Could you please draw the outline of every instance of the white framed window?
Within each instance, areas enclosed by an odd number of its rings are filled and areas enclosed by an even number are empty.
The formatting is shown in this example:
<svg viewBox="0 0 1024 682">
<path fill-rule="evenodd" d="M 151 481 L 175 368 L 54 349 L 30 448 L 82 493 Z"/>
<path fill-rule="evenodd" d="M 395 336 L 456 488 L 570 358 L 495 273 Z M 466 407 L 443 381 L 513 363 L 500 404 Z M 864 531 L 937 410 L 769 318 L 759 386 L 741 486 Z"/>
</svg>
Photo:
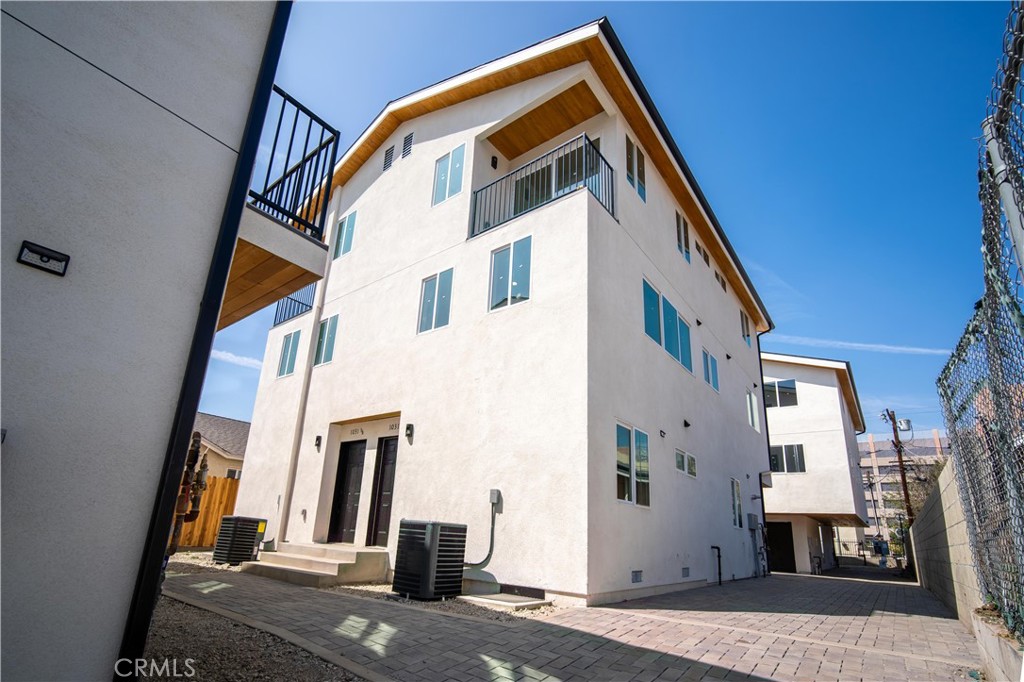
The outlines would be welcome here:
<svg viewBox="0 0 1024 682">
<path fill-rule="evenodd" d="M 527 236 L 511 244 L 495 250 L 491 255 L 491 276 L 489 309 L 494 310 L 512 305 L 528 300 L 530 296 L 531 262 L 532 236 Z"/>
<path fill-rule="evenodd" d="M 335 233 L 335 241 L 333 257 L 336 258 L 350 252 L 352 245 L 357 212 L 353 211 L 339 220 Z"/>
<path fill-rule="evenodd" d="M 797 406 L 798 402 L 796 383 L 794 379 L 782 380 L 765 382 L 764 389 L 765 404 L 766 408 Z"/>
<path fill-rule="evenodd" d="M 693 454 L 677 449 L 675 452 L 675 462 L 677 470 L 693 478 L 697 477 L 696 458 Z"/>
<path fill-rule="evenodd" d="M 301 330 L 297 330 L 286 335 L 283 340 L 277 376 L 282 377 L 292 374 L 294 370 Z"/>
<path fill-rule="evenodd" d="M 744 311 L 740 309 L 741 332 L 741 336 L 748 347 L 751 347 L 752 342 L 751 327 L 750 319 Z"/>
<path fill-rule="evenodd" d="M 435 161 L 435 168 L 433 198 L 432 204 L 436 205 L 461 192 L 465 149 L 464 143 Z"/>
<path fill-rule="evenodd" d="M 616 475 L 617 499 L 641 506 L 650 507 L 649 456 L 649 437 L 647 433 L 620 423 L 616 423 Z"/>
<path fill-rule="evenodd" d="M 453 269 L 449 269 L 427 278 L 422 282 L 418 329 L 419 333 L 446 326 L 449 322 L 453 274 Z"/>
<path fill-rule="evenodd" d="M 701 246 L 700 243 L 695 241 L 694 243 L 695 249 L 700 257 L 701 257 L 707 266 L 710 267 L 710 258 L 708 253 L 706 249 Z"/>
<path fill-rule="evenodd" d="M 678 362 L 692 373 L 692 357 L 690 327 L 667 298 L 662 296 L 647 280 L 643 279 L 644 328 L 646 335 L 663 347 Z"/>
<path fill-rule="evenodd" d="M 743 528 L 741 493 L 740 483 L 736 478 L 731 478 L 732 520 L 733 526 L 739 528 Z"/>
<path fill-rule="evenodd" d="M 636 188 L 638 194 L 643 201 L 646 202 L 646 191 L 645 158 L 643 153 L 638 146 L 636 146 L 628 135 L 626 137 L 626 172 L 627 182 L 632 186 Z"/>
<path fill-rule="evenodd" d="M 677 247 L 680 253 L 682 253 L 687 263 L 691 262 L 689 227 L 687 220 L 677 211 L 675 215 L 676 221 L 676 225 Z"/>
<path fill-rule="evenodd" d="M 241 479 L 241 470 L 239 469 L 228 468 L 226 471 L 226 479 Z"/>
<path fill-rule="evenodd" d="M 788 444 L 790 445 L 770 446 L 770 471 L 777 473 L 802 473 L 806 472 L 806 468 L 804 452 L 802 444 Z"/>
<path fill-rule="evenodd" d="M 752 428 L 759 432 L 759 412 L 756 395 L 751 390 L 747 389 L 746 392 L 746 403 L 748 422 Z"/>
<path fill-rule="evenodd" d="M 702 350 L 703 368 L 703 374 L 705 382 L 711 386 L 715 391 L 719 391 L 718 362 L 716 357 L 705 348 Z"/>
<path fill-rule="evenodd" d="M 727 285 L 724 277 L 719 271 L 715 270 L 714 272 L 714 276 L 716 280 L 724 292 L 727 291 Z"/>
<path fill-rule="evenodd" d="M 314 365 L 319 365 L 329 363 L 333 358 L 334 349 L 338 319 L 338 315 L 335 315 L 325 320 L 322 320 L 319 325 L 316 352 L 315 354 Z"/>
<path fill-rule="evenodd" d="M 660 304 L 660 295 L 656 289 L 644 278 L 643 285 L 644 328 L 647 335 L 653 340 L 660 345 L 662 344 Z"/>
</svg>

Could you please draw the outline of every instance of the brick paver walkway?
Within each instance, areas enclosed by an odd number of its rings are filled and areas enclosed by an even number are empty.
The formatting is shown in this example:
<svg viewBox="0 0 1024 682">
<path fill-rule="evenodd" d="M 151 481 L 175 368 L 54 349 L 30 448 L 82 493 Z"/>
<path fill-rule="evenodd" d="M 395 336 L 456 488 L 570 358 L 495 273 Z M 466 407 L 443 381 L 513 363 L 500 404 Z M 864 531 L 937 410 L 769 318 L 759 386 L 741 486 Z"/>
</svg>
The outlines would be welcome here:
<svg viewBox="0 0 1024 682">
<path fill-rule="evenodd" d="M 936 598 L 914 584 L 838 578 L 781 575 L 680 592 L 611 606 L 562 610 L 545 619 L 506 623 L 428 611 L 411 606 L 314 590 L 241 573 L 217 572 L 168 577 L 164 593 L 272 632 L 336 662 L 356 662 L 349 668 L 370 678 L 418 681 L 425 680 L 810 680 L 959 680 L 980 666 L 973 637 Z"/>
</svg>

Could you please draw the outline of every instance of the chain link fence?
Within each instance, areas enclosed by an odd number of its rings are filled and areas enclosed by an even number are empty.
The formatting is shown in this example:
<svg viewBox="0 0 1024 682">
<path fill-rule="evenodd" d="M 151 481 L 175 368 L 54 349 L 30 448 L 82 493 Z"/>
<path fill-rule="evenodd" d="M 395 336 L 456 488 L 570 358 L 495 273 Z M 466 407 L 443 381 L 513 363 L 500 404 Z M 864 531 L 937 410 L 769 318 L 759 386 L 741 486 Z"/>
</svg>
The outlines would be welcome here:
<svg viewBox="0 0 1024 682">
<path fill-rule="evenodd" d="M 979 162 L 979 197 L 982 208 L 982 256 L 984 268 L 984 294 L 937 382 L 951 448 L 954 470 L 959 487 L 982 593 L 999 607 L 1007 628 L 1024 643 L 1024 312 L 1024 277 L 1022 269 L 1024 249 L 1024 112 L 1021 79 L 1024 62 L 1024 13 L 1019 2 L 1013 3 L 1004 38 L 1004 52 L 989 101 Z"/>
</svg>

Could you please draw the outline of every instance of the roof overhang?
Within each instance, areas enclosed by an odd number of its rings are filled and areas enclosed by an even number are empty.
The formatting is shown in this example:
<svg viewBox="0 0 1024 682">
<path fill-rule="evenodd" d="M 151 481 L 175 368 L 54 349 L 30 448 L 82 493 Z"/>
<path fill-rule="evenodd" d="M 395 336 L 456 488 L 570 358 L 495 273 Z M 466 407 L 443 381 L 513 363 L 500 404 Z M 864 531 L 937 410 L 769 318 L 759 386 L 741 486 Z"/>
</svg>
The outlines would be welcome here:
<svg viewBox="0 0 1024 682">
<path fill-rule="evenodd" d="M 227 459 L 238 461 L 244 461 L 244 456 L 233 453 L 226 450 L 215 443 L 203 437 L 201 440 L 201 446 L 204 447 L 218 455 Z"/>
<path fill-rule="evenodd" d="M 718 263 L 760 333 L 770 331 L 774 324 L 702 191 L 607 19 L 602 18 L 452 77 L 388 103 L 371 123 L 346 151 L 336 166 L 331 188 L 345 185 L 358 170 L 389 138 L 402 123 L 424 115 L 518 83 L 588 61 L 648 155 L 649 159 L 669 187 L 679 205 L 691 220 L 693 229 Z"/>
<path fill-rule="evenodd" d="M 842 393 L 855 428 L 858 434 L 863 433 L 866 429 L 865 422 L 854 380 L 851 367 L 848 361 L 775 353 L 761 352 L 762 361 L 784 364 L 821 368 L 834 371 L 837 375 Z"/>
</svg>

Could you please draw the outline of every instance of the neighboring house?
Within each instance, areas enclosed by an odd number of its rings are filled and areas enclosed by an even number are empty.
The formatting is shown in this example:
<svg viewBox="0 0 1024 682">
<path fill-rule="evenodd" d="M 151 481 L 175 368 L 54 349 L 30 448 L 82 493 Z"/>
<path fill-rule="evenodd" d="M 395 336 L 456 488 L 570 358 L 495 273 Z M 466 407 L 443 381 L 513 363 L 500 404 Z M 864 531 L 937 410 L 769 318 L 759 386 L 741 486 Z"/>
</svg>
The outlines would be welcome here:
<svg viewBox="0 0 1024 682">
<path fill-rule="evenodd" d="M 202 437 L 200 454 L 207 456 L 208 476 L 215 477 L 239 479 L 241 475 L 250 426 L 249 422 L 237 420 L 200 412 L 196 417 L 194 430 L 199 431 Z"/>
<path fill-rule="evenodd" d="M 861 490 L 859 459 L 856 436 L 864 431 L 864 420 L 850 365 L 844 361 L 770 353 L 761 353 L 770 442 L 771 487 L 765 489 L 764 499 L 770 563 L 773 571 L 807 573 L 836 566 L 833 527 L 863 528 L 866 524 L 865 498 Z"/>
<path fill-rule="evenodd" d="M 874 435 L 868 433 L 866 441 L 858 442 L 863 494 L 865 498 L 868 526 L 862 529 L 843 529 L 840 533 L 840 551 L 851 556 L 864 551 L 873 553 L 873 537 L 880 535 L 887 540 L 899 533 L 901 515 L 905 527 L 907 523 L 898 459 L 890 436 L 880 436 L 878 441 Z M 949 453 L 949 440 L 933 428 L 930 438 L 912 438 L 904 441 L 904 464 L 911 501 L 917 512 L 927 498 Z"/>
<path fill-rule="evenodd" d="M 3 551 L 2 658 L 5 679 L 112 679 L 116 660 L 142 657 L 201 387 L 216 329 L 321 277 L 327 260 L 324 244 L 244 207 L 290 10 L 287 3 L 68 3 L 4 2 L 2 17 L 2 255 Z"/>
<path fill-rule="evenodd" d="M 759 473 L 767 468 L 758 337 L 773 325 L 711 209 L 607 20 L 598 20 L 389 103 L 342 157 L 336 169 L 329 219 L 331 256 L 327 277 L 306 296 L 283 301 L 267 343 L 236 514 L 268 518 L 267 536 L 287 555 L 288 542 L 387 548 L 393 566 L 400 518 L 468 523 L 467 562 L 488 556 L 492 489 L 500 490 L 493 553 L 485 567 L 466 571 L 468 589 L 533 588 L 555 598 L 593 604 L 705 584 L 718 579 L 717 547 L 724 580 L 755 575 L 761 517 Z"/>
</svg>

